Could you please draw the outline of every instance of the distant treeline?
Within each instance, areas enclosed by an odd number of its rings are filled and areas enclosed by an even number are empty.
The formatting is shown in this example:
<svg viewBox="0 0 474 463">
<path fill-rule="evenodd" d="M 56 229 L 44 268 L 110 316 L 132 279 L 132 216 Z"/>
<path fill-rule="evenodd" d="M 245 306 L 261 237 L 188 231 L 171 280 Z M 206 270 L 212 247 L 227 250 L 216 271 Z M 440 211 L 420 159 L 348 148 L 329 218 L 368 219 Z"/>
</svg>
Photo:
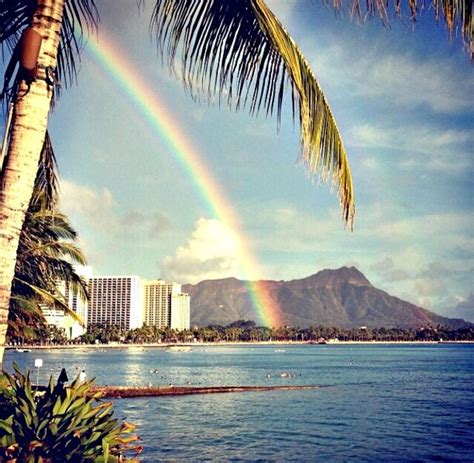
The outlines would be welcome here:
<svg viewBox="0 0 474 463">
<path fill-rule="evenodd" d="M 460 329 L 455 329 L 444 326 L 412 328 L 371 328 L 367 327 L 351 328 L 344 328 L 321 326 L 311 326 L 307 328 L 289 327 L 272 328 L 257 326 L 254 321 L 240 320 L 224 326 L 195 327 L 189 330 L 178 331 L 168 328 L 159 328 L 155 326 L 145 326 L 136 329 L 128 330 L 112 325 L 92 325 L 87 328 L 87 332 L 82 336 L 72 341 L 68 340 L 63 332 L 54 327 L 43 330 L 40 335 L 34 339 L 10 339 L 15 343 L 43 343 L 60 344 L 81 343 L 92 344 L 96 343 L 107 344 L 111 342 L 126 343 L 154 343 L 221 342 L 295 341 L 318 342 L 333 340 L 346 341 L 474 341 L 474 326 Z"/>
</svg>

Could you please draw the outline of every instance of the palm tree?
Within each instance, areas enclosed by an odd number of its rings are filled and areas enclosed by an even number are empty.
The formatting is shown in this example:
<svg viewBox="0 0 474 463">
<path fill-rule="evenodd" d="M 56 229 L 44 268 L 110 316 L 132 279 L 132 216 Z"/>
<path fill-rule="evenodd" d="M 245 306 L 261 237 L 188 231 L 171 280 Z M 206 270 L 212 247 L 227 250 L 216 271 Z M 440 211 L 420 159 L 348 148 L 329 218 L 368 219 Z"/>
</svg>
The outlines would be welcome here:
<svg viewBox="0 0 474 463">
<path fill-rule="evenodd" d="M 58 195 L 56 163 L 50 142 L 47 135 L 41 154 L 40 162 L 34 185 L 34 191 L 21 232 L 10 301 L 9 322 L 9 338 L 24 338 L 25 334 L 35 335 L 44 322 L 40 305 L 56 306 L 77 318 L 76 314 L 70 310 L 64 297 L 58 287 L 58 282 L 63 282 L 70 292 L 77 295 L 83 299 L 87 298 L 86 284 L 77 274 L 71 262 L 82 265 L 86 263 L 83 254 L 74 242 L 77 238 L 77 234 L 69 223 L 67 217 L 57 211 L 57 199 Z"/>
<path fill-rule="evenodd" d="M 333 116 L 320 87 L 301 52 L 263 0 L 156 0 L 151 22 L 160 50 L 173 61 L 179 48 L 182 53 L 183 81 L 190 90 L 200 84 L 206 95 L 216 95 L 239 108 L 246 105 L 252 113 L 262 110 L 269 114 L 275 113 L 280 121 L 284 90 L 289 87 L 294 110 L 300 122 L 301 154 L 311 173 L 330 179 L 337 185 L 344 220 L 352 224 L 355 208 L 352 180 L 346 153 Z M 6 70 L 4 94 L 13 102 L 13 119 L 7 154 L 0 179 L 0 360 L 3 354 L 10 294 L 21 230 L 30 201 L 40 154 L 44 141 L 51 102 L 58 79 L 67 84 L 75 75 L 75 58 L 80 49 L 80 40 L 76 37 L 86 28 L 97 25 L 96 0 L 0 0 L 0 43 L 12 52 L 12 58 Z M 472 46 L 472 0 L 443 0 L 443 14 L 450 32 L 460 24 L 466 41 Z M 388 16 L 388 1 L 368 0 L 363 8 L 358 0 L 349 0 L 350 11 L 362 16 L 378 14 L 384 22 Z M 424 5 L 424 1 L 408 0 L 412 20 Z M 401 1 L 393 0 L 395 12 L 401 14 Z M 440 1 L 436 0 L 434 4 L 438 18 Z M 342 2 L 334 0 L 334 8 L 341 8 Z M 14 75 L 16 62 L 20 63 L 18 74 Z"/>
</svg>

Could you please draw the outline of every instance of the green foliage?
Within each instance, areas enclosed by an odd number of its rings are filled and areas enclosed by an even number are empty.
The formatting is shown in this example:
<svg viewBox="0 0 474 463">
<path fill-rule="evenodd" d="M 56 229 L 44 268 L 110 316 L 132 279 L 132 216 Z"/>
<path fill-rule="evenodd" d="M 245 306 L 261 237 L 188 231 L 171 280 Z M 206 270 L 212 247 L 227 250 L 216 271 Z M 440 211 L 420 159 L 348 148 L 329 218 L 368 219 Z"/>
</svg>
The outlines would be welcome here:
<svg viewBox="0 0 474 463">
<path fill-rule="evenodd" d="M 201 342 L 229 342 L 294 341 L 312 342 L 322 338 L 327 340 L 336 338 L 341 341 L 437 341 L 441 340 L 450 341 L 465 341 L 474 340 L 474 325 L 461 328 L 457 328 L 439 325 L 420 327 L 416 329 L 411 328 L 357 327 L 312 326 L 305 328 L 286 326 L 270 328 L 256 325 L 255 321 L 249 320 L 239 320 L 224 327 L 216 325 L 204 327 L 195 327 L 191 330 L 180 331 L 168 328 L 160 328 L 156 326 L 149 326 L 128 330 L 112 325 L 89 325 L 85 334 L 81 337 L 81 341 L 92 345 L 97 341 L 102 344 L 114 342 L 146 344 L 151 343 L 168 343 L 191 342 L 195 340 Z"/>
<path fill-rule="evenodd" d="M 331 180 L 337 187 L 345 221 L 352 225 L 355 208 L 354 190 L 347 154 L 330 107 L 312 70 L 296 44 L 263 0 L 243 0 L 239 1 L 211 0 L 197 2 L 193 0 L 164 0 L 156 3 L 151 25 L 163 58 L 167 57 L 169 66 L 173 70 L 177 54 L 181 51 L 182 80 L 186 87 L 193 95 L 204 94 L 210 102 L 216 97 L 237 109 L 247 106 L 251 114 L 263 111 L 268 115 L 275 114 L 280 125 L 286 89 L 290 95 L 294 117 L 299 119 L 300 133 L 301 159 L 308 168 L 311 175 L 319 175 L 322 180 Z"/>
<path fill-rule="evenodd" d="M 119 424 L 117 419 L 113 417 L 112 403 L 99 401 L 99 393 L 91 391 L 91 381 L 81 382 L 78 377 L 70 385 L 66 384 L 67 379 L 64 369 L 55 385 L 52 376 L 44 392 L 32 387 L 29 370 L 24 376 L 15 365 L 15 376 L 6 374 L 10 387 L 9 391 L 0 394 L 0 408 L 3 416 L 6 409 L 8 416 L 0 418 L 0 461 L 23 462 L 98 462 L 137 461 L 123 458 L 124 453 L 134 452 L 136 457 L 142 449 L 137 443 L 139 437 L 133 434 L 134 426 L 126 422 Z"/>
<path fill-rule="evenodd" d="M 85 265 L 85 258 L 80 250 L 75 244 L 77 234 L 66 217 L 57 210 L 58 192 L 57 166 L 49 135 L 46 134 L 32 196 L 20 236 L 10 304 L 8 336 L 10 340 L 34 341 L 46 328 L 40 305 L 60 308 L 72 316 L 77 317 L 67 306 L 67 302 L 57 287 L 58 281 L 62 281 L 72 293 L 78 294 L 84 301 L 87 297 L 86 283 L 76 274 L 73 264 Z"/>
</svg>

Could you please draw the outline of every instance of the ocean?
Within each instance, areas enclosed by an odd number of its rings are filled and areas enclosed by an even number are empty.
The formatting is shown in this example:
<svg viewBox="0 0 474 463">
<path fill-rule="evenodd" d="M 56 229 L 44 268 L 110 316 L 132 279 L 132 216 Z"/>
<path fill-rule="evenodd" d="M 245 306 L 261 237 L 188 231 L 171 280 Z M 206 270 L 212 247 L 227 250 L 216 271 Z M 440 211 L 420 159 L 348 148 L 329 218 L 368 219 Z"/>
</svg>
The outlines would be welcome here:
<svg viewBox="0 0 474 463">
<path fill-rule="evenodd" d="M 88 378 L 95 377 L 97 384 L 122 385 L 278 385 L 319 385 L 315 390 L 289 390 L 115 400 L 115 409 L 118 416 L 138 425 L 138 432 L 143 439 L 144 451 L 140 459 L 145 462 L 218 461 L 331 462 L 474 461 L 474 345 L 444 344 L 336 345 L 311 345 L 197 346 L 188 351 L 168 351 L 163 348 L 151 348 L 71 350 L 38 350 L 21 354 L 11 350 L 6 353 L 5 366 L 10 371 L 13 360 L 23 368 L 30 367 L 35 380 L 34 359 L 43 358 L 43 366 L 38 372 L 43 382 L 51 374 L 57 375 L 64 365 L 71 378 L 84 369 Z"/>
</svg>

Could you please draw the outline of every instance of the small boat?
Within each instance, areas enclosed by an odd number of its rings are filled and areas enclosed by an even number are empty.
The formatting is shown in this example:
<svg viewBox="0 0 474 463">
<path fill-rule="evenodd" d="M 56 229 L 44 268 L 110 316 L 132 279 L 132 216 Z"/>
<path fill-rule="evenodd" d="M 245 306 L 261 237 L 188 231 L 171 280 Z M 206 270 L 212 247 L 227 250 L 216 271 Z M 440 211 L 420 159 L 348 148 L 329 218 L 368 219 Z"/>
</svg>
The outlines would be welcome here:
<svg viewBox="0 0 474 463">
<path fill-rule="evenodd" d="M 15 352 L 22 353 L 32 352 L 31 351 L 31 349 L 23 348 L 17 348 L 16 347 Z"/>
</svg>

